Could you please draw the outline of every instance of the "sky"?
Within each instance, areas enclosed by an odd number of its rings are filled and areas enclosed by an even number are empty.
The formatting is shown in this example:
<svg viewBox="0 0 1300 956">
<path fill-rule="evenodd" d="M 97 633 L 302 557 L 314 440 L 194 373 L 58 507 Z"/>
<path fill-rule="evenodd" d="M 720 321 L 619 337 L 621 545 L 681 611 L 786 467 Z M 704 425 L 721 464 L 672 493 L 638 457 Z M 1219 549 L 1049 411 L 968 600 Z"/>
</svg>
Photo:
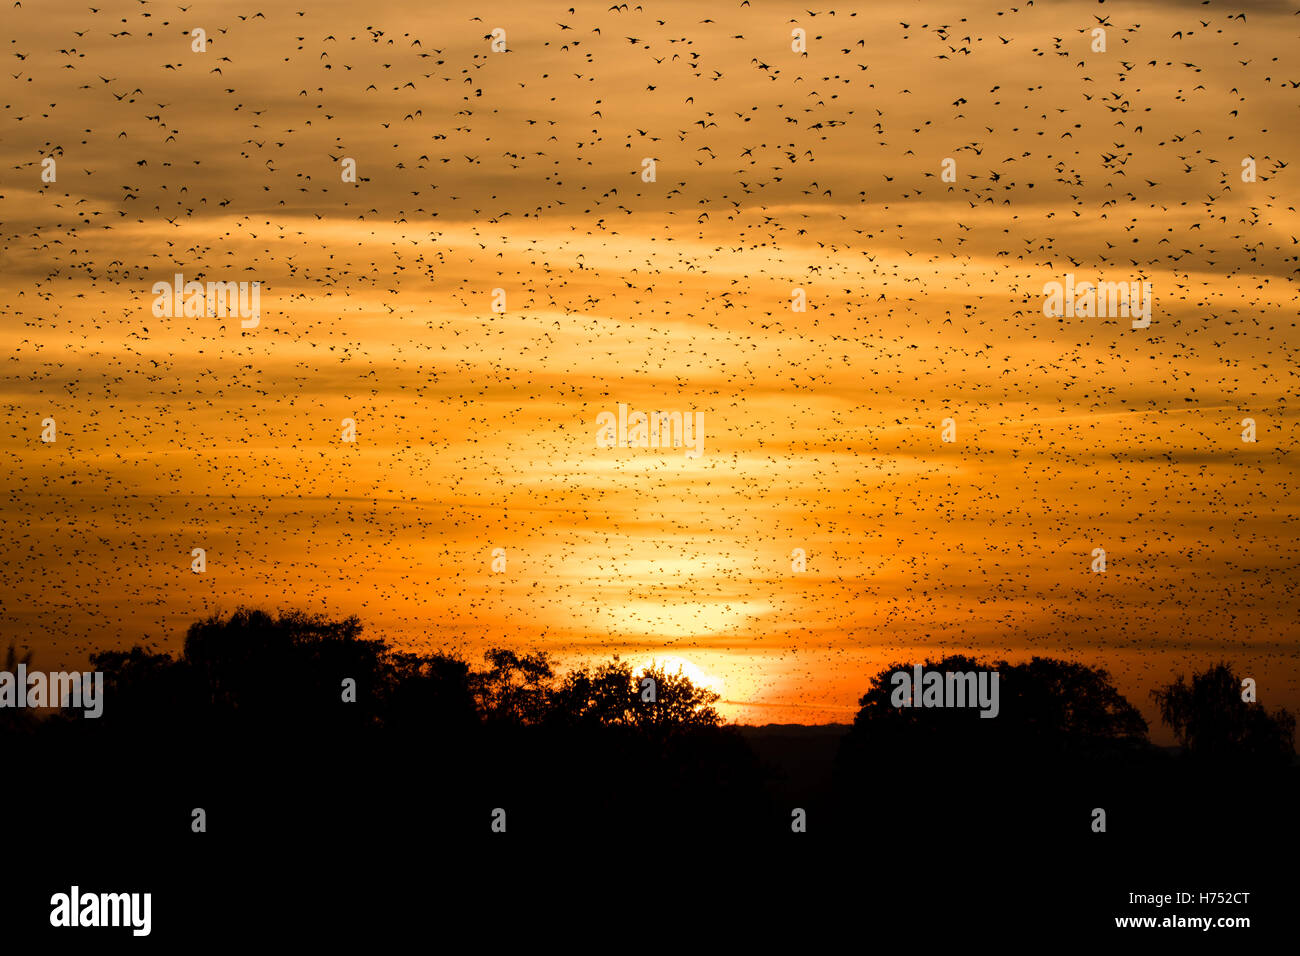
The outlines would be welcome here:
<svg viewBox="0 0 1300 956">
<path fill-rule="evenodd" d="M 892 663 L 962 651 L 991 660 L 1051 655 L 1102 667 L 1155 725 L 1150 689 L 1221 659 L 1257 681 L 1264 704 L 1300 708 L 1300 567 L 1295 506 L 1297 195 L 1300 6 L 1270 3 L 836 4 L 833 9 L 781 3 L 477 4 L 453 11 L 396 4 L 119 3 L 43 5 L 28 1 L 0 10 L 0 263 L 2 451 L 0 641 L 33 650 L 35 668 L 83 666 L 92 651 L 135 645 L 177 651 L 191 621 L 246 605 L 361 618 L 367 633 L 415 651 L 548 650 L 563 666 L 612 656 L 680 665 L 722 693 L 727 719 L 749 723 L 849 721 L 873 673 Z M 703 451 L 598 447 L 597 417 L 620 406 L 699 415 Z M 259 324 L 245 329 L 237 317 L 154 315 L 154 284 L 184 279 L 261 283 Z M 1076 280 L 1152 283 L 1150 327 L 1117 316 L 1044 315 L 1044 284 Z"/>
</svg>

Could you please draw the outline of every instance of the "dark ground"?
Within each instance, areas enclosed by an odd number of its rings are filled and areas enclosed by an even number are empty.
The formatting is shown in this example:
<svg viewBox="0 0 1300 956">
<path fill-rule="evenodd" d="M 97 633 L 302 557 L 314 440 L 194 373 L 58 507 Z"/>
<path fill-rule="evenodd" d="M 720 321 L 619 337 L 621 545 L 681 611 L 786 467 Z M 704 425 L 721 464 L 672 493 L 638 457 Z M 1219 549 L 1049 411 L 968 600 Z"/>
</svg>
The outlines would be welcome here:
<svg viewBox="0 0 1300 956">
<path fill-rule="evenodd" d="M 802 952 L 896 939 L 924 947 L 950 935 L 977 945 L 1065 945 L 1098 936 L 1242 946 L 1294 925 L 1297 768 L 1245 775 L 1210 773 L 1175 758 L 1119 774 L 1041 768 L 883 767 L 878 780 L 852 798 L 832 788 L 834 759 L 846 727 L 767 726 L 740 731 L 769 774 L 761 803 L 730 802 L 726 788 L 706 795 L 635 781 L 656 776 L 652 767 L 594 751 L 549 751 L 535 740 L 490 757 L 451 749 L 389 752 L 344 741 L 325 747 L 263 737 L 246 749 L 136 747 L 116 753 L 79 749 L 6 754 L 3 931 L 14 941 L 33 933 L 55 944 L 184 952 L 222 940 L 342 943 L 353 938 L 368 949 L 404 937 L 432 946 L 547 946 L 569 938 L 563 949 L 738 947 L 746 939 L 769 948 L 786 938 Z M 75 883 L 87 890 L 152 892 L 154 931 L 137 940 L 122 929 L 49 930 L 49 897 Z M 1115 929 L 1114 916 L 1249 914 L 1252 930 Z M 1132 907 L 1129 892 L 1250 891 L 1246 906 Z M 1109 812 L 1107 833 L 1091 833 L 1089 811 L 1100 804 Z M 508 807 L 508 833 L 489 832 L 494 806 Z M 790 833 L 790 809 L 808 810 L 808 832 Z M 208 832 L 190 832 L 191 807 L 208 810 Z"/>
</svg>

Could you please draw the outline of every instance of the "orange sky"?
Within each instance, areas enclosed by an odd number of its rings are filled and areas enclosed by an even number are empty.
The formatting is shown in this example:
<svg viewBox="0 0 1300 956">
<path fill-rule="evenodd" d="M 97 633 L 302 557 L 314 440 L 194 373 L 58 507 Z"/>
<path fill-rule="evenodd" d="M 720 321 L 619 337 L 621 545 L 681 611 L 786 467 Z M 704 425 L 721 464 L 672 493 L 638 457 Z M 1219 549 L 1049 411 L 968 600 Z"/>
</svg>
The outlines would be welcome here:
<svg viewBox="0 0 1300 956">
<path fill-rule="evenodd" d="M 146 642 L 175 649 L 192 619 L 245 604 L 360 615 L 370 632 L 419 649 L 549 648 L 566 662 L 590 655 L 681 659 L 723 687 L 728 717 L 751 722 L 847 720 L 874 669 L 919 654 L 1058 655 L 1105 666 L 1151 720 L 1150 687 L 1222 657 L 1258 680 L 1264 703 L 1300 706 L 1294 441 L 1296 426 L 1296 18 L 1287 6 L 1209 4 L 997 6 L 891 4 L 813 11 L 802 5 L 670 3 L 578 15 L 562 4 L 489 4 L 464 17 L 388 4 L 313 4 L 308 12 L 196 1 L 192 6 L 110 3 L 96 9 L 26 4 L 0 12 L 6 64 L 0 138 L 0 323 L 5 335 L 0 638 L 34 648 L 39 666 L 74 665 L 92 649 Z M 1154 284 L 1152 326 L 1134 331 L 1125 319 L 1042 316 L 1042 285 L 1065 275 Z M 152 317 L 151 285 L 180 271 L 188 278 L 262 282 L 262 322 Z M 596 448 L 596 416 L 620 404 L 703 414 L 705 451 Z M 1108 53 L 1089 50 L 1097 15 L 1107 17 Z M 355 158 L 361 183 L 341 182 L 340 158 Z M 808 57 L 790 51 L 793 27 L 808 31 Z M 492 27 L 506 28 L 508 53 L 489 52 Z M 207 549 L 207 573 L 190 572 L 191 548 Z M 207 53 L 190 50 L 193 26 L 210 34 Z M 40 442 L 41 420 L 53 416 L 59 441 Z M 1240 442 L 1245 416 L 1258 421 L 1258 442 Z M 807 313 L 790 311 L 792 288 L 807 290 Z M 1256 158 L 1259 182 L 1240 181 L 1245 156 Z M 1097 546 L 1108 551 L 1106 574 L 1088 570 Z M 357 421 L 357 443 L 339 441 L 345 417 Z M 956 160 L 957 182 L 940 182 L 942 159 Z M 658 161 L 656 182 L 640 180 L 643 157 Z M 53 156 L 58 181 L 41 183 L 42 159 Z M 807 572 L 791 572 L 793 548 L 807 550 Z M 955 419 L 957 441 L 939 441 L 943 418 Z"/>
</svg>

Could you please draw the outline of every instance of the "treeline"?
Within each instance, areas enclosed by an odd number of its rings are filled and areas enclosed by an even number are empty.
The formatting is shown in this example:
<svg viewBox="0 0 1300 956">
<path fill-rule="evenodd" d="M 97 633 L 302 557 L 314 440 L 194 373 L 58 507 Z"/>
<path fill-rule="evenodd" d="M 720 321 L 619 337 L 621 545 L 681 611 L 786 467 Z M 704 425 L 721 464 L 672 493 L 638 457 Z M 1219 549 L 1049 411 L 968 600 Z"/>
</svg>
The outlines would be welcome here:
<svg viewBox="0 0 1300 956">
<path fill-rule="evenodd" d="M 0 711 L 0 739 L 11 765 L 44 782 L 48 812 L 81 815 L 89 828 L 117 823 L 160 840 L 188 827 L 195 808 L 224 833 L 394 835 L 432 820 L 452 834 L 487 832 L 490 812 L 502 810 L 509 832 L 582 835 L 618 832 L 790 832 L 800 810 L 810 832 L 880 825 L 998 825 L 1085 833 L 1096 808 L 1107 809 L 1111 826 L 1172 826 L 1187 809 L 1168 805 L 1181 789 L 1218 799 L 1241 789 L 1242 773 L 1252 788 L 1272 787 L 1282 800 L 1295 797 L 1294 717 L 1246 699 L 1241 680 L 1224 664 L 1173 682 L 1155 693 L 1159 712 L 1184 747 L 1182 757 L 1150 745 L 1147 722 L 1101 669 L 1045 657 L 1014 665 L 955 656 L 922 662 L 927 671 L 999 670 L 998 717 L 983 719 L 976 708 L 901 708 L 892 701 L 891 675 L 916 663 L 899 663 L 871 677 L 852 727 L 842 734 L 827 782 L 795 752 L 780 759 L 754 734 L 721 722 L 717 694 L 661 667 L 636 672 L 622 659 L 560 673 L 546 653 L 492 649 L 479 667 L 453 655 L 407 653 L 362 637 L 360 621 L 244 610 L 193 624 L 178 657 L 135 649 L 96 654 L 91 667 L 105 673 L 104 716 L 90 721 L 73 712 L 41 721 L 22 711 Z"/>
</svg>

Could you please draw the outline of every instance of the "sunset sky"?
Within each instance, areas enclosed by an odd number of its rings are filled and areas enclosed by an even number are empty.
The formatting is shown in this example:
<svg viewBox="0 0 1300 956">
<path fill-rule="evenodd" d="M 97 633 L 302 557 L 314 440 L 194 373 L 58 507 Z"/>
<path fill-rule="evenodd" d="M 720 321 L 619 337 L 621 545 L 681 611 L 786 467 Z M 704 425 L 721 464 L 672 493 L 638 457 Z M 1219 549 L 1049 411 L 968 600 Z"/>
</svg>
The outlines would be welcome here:
<svg viewBox="0 0 1300 956">
<path fill-rule="evenodd" d="M 1295 478 L 1300 73 L 1297 4 L 916 4 L 648 3 L 626 5 L 314 3 L 304 9 L 236 2 L 41 4 L 28 0 L 1 10 L 0 325 L 4 333 L 0 590 L 0 642 L 31 648 L 40 668 L 83 666 L 90 651 L 143 644 L 175 651 L 193 619 L 247 605 L 361 617 L 368 633 L 416 650 L 550 649 L 563 664 L 611 656 L 680 661 L 723 692 L 726 717 L 747 723 L 849 721 L 872 673 L 891 662 L 960 651 L 995 659 L 1051 655 L 1103 666 L 1154 725 L 1150 688 L 1221 658 L 1257 681 L 1264 704 L 1300 708 L 1300 575 Z M 261 325 L 211 317 L 154 318 L 152 286 L 180 272 L 188 279 L 261 282 Z M 596 447 L 596 418 L 618 406 L 702 414 L 704 451 Z M 1079 279 L 1153 283 L 1153 321 L 1042 315 L 1044 282 Z M 341 159 L 355 158 L 359 183 L 341 182 Z M 807 30 L 807 56 L 791 51 L 794 28 Z M 507 53 L 490 51 L 492 28 L 506 30 Z M 190 571 L 194 547 L 207 549 L 207 572 Z M 193 27 L 207 30 L 207 52 L 191 50 Z M 791 311 L 792 288 L 806 290 L 807 312 Z M 341 441 L 342 419 L 356 420 L 356 443 Z M 58 441 L 41 442 L 42 420 L 53 417 Z M 506 572 L 492 573 L 492 549 L 505 548 Z M 1090 49 L 1101 17 L 1108 51 Z"/>
</svg>

